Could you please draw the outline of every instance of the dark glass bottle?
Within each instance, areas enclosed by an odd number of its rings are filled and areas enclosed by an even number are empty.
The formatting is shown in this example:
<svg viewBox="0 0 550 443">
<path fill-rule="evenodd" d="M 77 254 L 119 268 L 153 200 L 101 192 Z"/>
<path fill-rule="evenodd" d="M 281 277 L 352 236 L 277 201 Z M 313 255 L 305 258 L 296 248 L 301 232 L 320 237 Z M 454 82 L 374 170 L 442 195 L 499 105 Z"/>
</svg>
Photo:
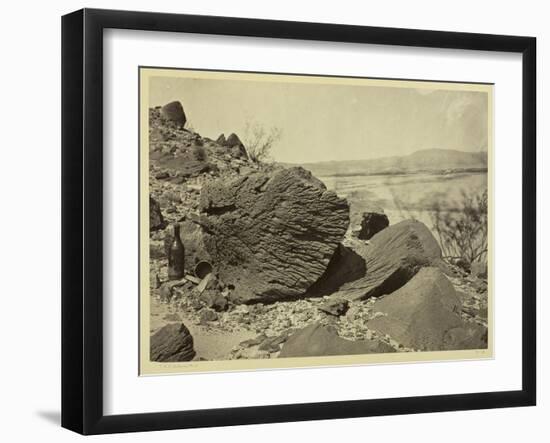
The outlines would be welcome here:
<svg viewBox="0 0 550 443">
<path fill-rule="evenodd" d="M 171 243 L 170 247 L 168 251 L 168 279 L 173 280 L 182 278 L 184 274 L 185 249 L 180 237 L 180 225 L 176 223 L 174 226 L 174 237 Z"/>
</svg>

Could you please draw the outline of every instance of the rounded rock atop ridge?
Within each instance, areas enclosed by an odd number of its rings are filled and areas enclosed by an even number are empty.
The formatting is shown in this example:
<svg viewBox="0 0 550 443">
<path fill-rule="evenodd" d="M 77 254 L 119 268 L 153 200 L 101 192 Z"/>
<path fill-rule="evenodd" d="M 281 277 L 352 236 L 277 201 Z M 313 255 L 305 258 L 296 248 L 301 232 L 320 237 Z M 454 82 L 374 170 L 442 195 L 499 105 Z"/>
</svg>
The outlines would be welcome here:
<svg viewBox="0 0 550 443">
<path fill-rule="evenodd" d="M 161 114 L 167 119 L 183 127 L 187 121 L 185 113 L 182 104 L 178 101 L 168 103 L 161 108 Z"/>
</svg>

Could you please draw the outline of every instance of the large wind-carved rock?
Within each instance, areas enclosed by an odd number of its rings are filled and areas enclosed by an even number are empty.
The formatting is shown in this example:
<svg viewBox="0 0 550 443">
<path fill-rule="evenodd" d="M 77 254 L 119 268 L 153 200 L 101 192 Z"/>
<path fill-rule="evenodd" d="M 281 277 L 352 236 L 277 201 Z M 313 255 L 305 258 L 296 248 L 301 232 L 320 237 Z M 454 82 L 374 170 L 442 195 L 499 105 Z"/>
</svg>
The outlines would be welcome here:
<svg viewBox="0 0 550 443">
<path fill-rule="evenodd" d="M 349 207 L 346 200 L 327 190 L 324 184 L 302 168 L 280 169 L 270 173 L 258 173 L 230 180 L 220 180 L 210 183 L 202 189 L 200 209 L 204 212 L 200 220 L 204 230 L 204 243 L 212 258 L 214 267 L 225 284 L 235 286 L 231 296 L 238 302 L 267 302 L 301 296 L 323 273 L 349 225 Z"/>
<path fill-rule="evenodd" d="M 391 293 L 404 285 L 423 267 L 434 266 L 446 272 L 446 266 L 442 259 L 442 254 L 438 243 L 430 231 L 423 223 L 413 220 L 405 220 L 394 225 L 387 227 L 372 237 L 369 244 L 361 253 L 365 261 L 366 273 L 364 277 L 342 285 L 339 290 L 341 296 L 350 299 L 362 299 Z M 336 268 L 334 272 L 339 272 Z"/>
</svg>

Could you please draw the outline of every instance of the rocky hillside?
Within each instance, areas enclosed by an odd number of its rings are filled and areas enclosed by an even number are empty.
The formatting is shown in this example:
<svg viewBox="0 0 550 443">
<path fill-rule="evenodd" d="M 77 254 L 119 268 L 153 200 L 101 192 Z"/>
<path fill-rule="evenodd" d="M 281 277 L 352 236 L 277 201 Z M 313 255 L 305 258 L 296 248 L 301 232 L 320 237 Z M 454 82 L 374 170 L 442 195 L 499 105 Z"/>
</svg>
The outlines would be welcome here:
<svg viewBox="0 0 550 443">
<path fill-rule="evenodd" d="M 156 361 L 219 360 L 243 358 L 259 358 L 483 348 L 487 347 L 487 301 L 486 270 L 480 265 L 467 272 L 443 261 L 438 243 L 422 223 L 412 220 L 394 224 L 382 213 L 364 213 L 360 231 L 352 232 L 349 219 L 350 207 L 348 202 L 331 191 L 310 172 L 302 168 L 252 162 L 248 157 L 245 147 L 236 134 L 220 135 L 217 140 L 211 140 L 185 128 L 186 116 L 182 105 L 176 101 L 162 108 L 150 109 L 149 148 L 151 310 L 151 359 Z M 173 240 L 175 223 L 180 226 L 180 237 L 185 248 L 185 278 L 168 280 L 167 251 Z"/>
</svg>

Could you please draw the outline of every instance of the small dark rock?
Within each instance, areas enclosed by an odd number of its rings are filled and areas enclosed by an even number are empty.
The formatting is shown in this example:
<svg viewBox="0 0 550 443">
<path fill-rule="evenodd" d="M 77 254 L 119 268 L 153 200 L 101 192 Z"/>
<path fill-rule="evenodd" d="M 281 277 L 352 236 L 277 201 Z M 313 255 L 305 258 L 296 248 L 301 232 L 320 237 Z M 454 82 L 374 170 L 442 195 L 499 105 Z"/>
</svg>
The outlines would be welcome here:
<svg viewBox="0 0 550 443">
<path fill-rule="evenodd" d="M 183 183 L 186 181 L 185 177 L 184 177 L 180 175 L 176 175 L 176 176 L 170 179 L 170 182 L 178 185 Z"/>
<path fill-rule="evenodd" d="M 247 314 L 239 314 L 235 319 L 236 322 L 243 325 L 250 325 L 251 321 L 249 315 Z"/>
<path fill-rule="evenodd" d="M 165 228 L 165 222 L 161 212 L 159 203 L 150 196 L 149 203 L 149 207 L 150 231 L 153 231 Z"/>
<path fill-rule="evenodd" d="M 221 295 L 216 296 L 213 303 L 212 307 L 215 311 L 219 312 L 227 310 L 228 306 L 228 302 L 227 299 L 220 294 Z"/>
<path fill-rule="evenodd" d="M 168 281 L 162 284 L 160 288 L 160 296 L 162 301 L 166 302 L 170 301 L 173 295 L 174 288 L 181 286 L 186 286 L 190 283 L 185 279 L 181 279 L 179 280 L 174 280 Z"/>
<path fill-rule="evenodd" d="M 272 353 L 281 351 L 280 350 L 280 346 L 277 342 L 276 344 L 272 339 L 266 339 L 259 345 L 258 350 L 262 351 L 266 351 Z"/>
<path fill-rule="evenodd" d="M 265 350 L 271 353 L 280 351 L 280 345 L 287 341 L 290 335 L 290 331 L 286 331 L 278 336 L 267 338 L 263 340 L 259 347 L 259 350 Z"/>
<path fill-rule="evenodd" d="M 150 240 L 149 244 L 150 254 L 150 259 L 161 259 L 166 257 L 164 243 L 161 241 Z"/>
<path fill-rule="evenodd" d="M 216 312 L 210 309 L 203 309 L 200 313 L 200 320 L 201 324 L 206 324 L 209 322 L 215 321 L 219 318 Z"/>
<path fill-rule="evenodd" d="M 349 301 L 342 299 L 336 299 L 334 300 L 330 300 L 320 305 L 318 309 L 324 312 L 334 316 L 340 316 L 345 314 L 349 308 Z"/>
<path fill-rule="evenodd" d="M 173 287 L 170 285 L 170 281 L 166 283 L 162 284 L 160 288 L 160 297 L 162 301 L 167 302 L 171 300 L 172 296 L 172 291 Z"/>
<path fill-rule="evenodd" d="M 204 290 L 200 295 L 199 300 L 203 305 L 209 308 L 213 306 L 215 300 L 218 294 L 217 291 L 211 290 Z"/>
<path fill-rule="evenodd" d="M 376 234 L 382 230 L 389 226 L 389 220 L 386 214 L 378 212 L 365 212 L 362 217 L 361 228 L 358 234 L 358 239 L 368 240 Z"/>
<path fill-rule="evenodd" d="M 172 323 L 163 327 L 151 336 L 150 345 L 150 361 L 166 362 L 187 361 L 192 360 L 195 355 L 193 347 L 193 337 L 183 323 Z"/>
<path fill-rule="evenodd" d="M 268 337 L 266 335 L 262 333 L 255 338 L 247 340 L 244 341 L 239 344 L 240 347 L 246 348 L 258 345 L 265 341 Z"/>
<path fill-rule="evenodd" d="M 226 298 L 220 294 L 217 289 L 206 289 L 201 295 L 199 299 L 202 304 L 207 307 L 213 309 L 218 312 L 226 311 L 228 307 L 228 302 Z"/>
<path fill-rule="evenodd" d="M 203 306 L 201 302 L 197 299 L 193 299 L 190 304 L 193 309 L 197 311 L 201 309 Z"/>
<path fill-rule="evenodd" d="M 157 273 L 151 273 L 150 278 L 150 286 L 154 289 L 158 289 L 161 285 L 161 283 L 159 277 Z"/>
</svg>

